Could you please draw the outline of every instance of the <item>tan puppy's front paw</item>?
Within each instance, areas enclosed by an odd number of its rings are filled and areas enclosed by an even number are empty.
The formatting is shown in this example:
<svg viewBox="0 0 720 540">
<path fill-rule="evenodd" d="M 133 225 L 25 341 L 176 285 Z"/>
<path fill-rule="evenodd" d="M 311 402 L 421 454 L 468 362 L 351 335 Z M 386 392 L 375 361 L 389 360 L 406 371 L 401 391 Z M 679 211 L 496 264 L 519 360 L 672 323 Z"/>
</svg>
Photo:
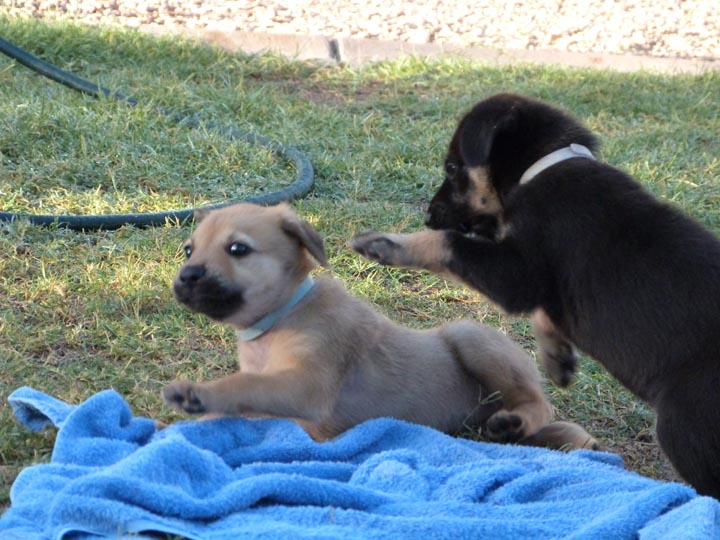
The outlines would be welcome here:
<svg viewBox="0 0 720 540">
<path fill-rule="evenodd" d="M 350 242 L 350 247 L 361 255 L 366 258 L 387 266 L 397 266 L 402 265 L 402 258 L 403 246 L 392 239 L 393 235 L 387 235 L 370 231 L 355 236 Z"/>
<path fill-rule="evenodd" d="M 175 381 L 163 387 L 162 395 L 166 404 L 176 409 L 194 414 L 205 413 L 207 409 L 198 395 L 196 383 L 189 381 Z"/>
</svg>

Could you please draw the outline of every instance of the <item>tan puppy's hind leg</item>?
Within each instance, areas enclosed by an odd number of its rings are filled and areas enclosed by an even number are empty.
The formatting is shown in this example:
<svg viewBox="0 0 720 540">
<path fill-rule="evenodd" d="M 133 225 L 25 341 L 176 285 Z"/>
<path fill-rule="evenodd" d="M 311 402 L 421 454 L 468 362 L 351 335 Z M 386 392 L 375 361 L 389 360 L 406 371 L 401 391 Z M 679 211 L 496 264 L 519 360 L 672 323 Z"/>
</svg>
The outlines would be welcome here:
<svg viewBox="0 0 720 540">
<path fill-rule="evenodd" d="M 507 337 L 490 328 L 466 321 L 461 321 L 447 325 L 440 330 L 443 336 L 455 352 L 457 358 L 471 375 L 491 394 L 498 393 L 503 402 L 503 408 L 492 415 L 487 422 L 488 434 L 494 441 L 514 442 L 533 434 L 549 423 L 552 419 L 553 410 L 542 389 L 541 378 L 534 361 L 518 346 Z"/>
<path fill-rule="evenodd" d="M 549 424 L 541 429 L 536 433 L 520 441 L 521 444 L 565 450 L 580 449 L 602 450 L 603 446 L 583 428 L 577 424 L 563 421 L 557 421 Z"/>
</svg>

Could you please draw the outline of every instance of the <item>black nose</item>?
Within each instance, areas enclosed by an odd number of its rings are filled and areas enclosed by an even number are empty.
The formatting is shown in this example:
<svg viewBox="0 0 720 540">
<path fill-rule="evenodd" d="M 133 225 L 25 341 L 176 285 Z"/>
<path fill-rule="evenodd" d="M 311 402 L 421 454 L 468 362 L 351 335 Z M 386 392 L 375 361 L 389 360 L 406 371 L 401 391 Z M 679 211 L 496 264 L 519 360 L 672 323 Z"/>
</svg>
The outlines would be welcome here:
<svg viewBox="0 0 720 540">
<path fill-rule="evenodd" d="M 182 268 L 179 274 L 179 280 L 184 283 L 189 284 L 193 284 L 200 280 L 206 273 L 206 269 L 205 266 L 199 265 L 192 265 L 190 266 L 186 266 Z"/>
</svg>

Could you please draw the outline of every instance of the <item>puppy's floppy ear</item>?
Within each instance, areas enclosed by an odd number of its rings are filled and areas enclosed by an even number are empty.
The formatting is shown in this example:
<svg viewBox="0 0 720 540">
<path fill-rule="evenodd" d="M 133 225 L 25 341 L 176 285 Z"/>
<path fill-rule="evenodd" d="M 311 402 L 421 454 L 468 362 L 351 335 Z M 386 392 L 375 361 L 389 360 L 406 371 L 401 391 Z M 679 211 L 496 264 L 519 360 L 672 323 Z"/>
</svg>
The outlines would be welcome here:
<svg viewBox="0 0 720 540">
<path fill-rule="evenodd" d="M 193 210 L 193 218 L 196 223 L 198 223 L 201 221 L 206 218 L 210 211 L 209 209 L 205 208 L 200 208 Z"/>
<path fill-rule="evenodd" d="M 322 239 L 315 229 L 308 223 L 302 220 L 293 213 L 288 213 L 282 216 L 280 226 L 284 232 L 297 239 L 322 266 L 328 267 L 329 263 L 324 248 L 324 243 Z"/>
<path fill-rule="evenodd" d="M 475 167 L 487 164 L 491 150 L 497 134 L 508 128 L 514 123 L 514 115 L 512 109 L 498 118 L 479 118 L 471 113 L 463 120 L 459 129 L 459 151 L 464 164 L 469 167 Z"/>
</svg>

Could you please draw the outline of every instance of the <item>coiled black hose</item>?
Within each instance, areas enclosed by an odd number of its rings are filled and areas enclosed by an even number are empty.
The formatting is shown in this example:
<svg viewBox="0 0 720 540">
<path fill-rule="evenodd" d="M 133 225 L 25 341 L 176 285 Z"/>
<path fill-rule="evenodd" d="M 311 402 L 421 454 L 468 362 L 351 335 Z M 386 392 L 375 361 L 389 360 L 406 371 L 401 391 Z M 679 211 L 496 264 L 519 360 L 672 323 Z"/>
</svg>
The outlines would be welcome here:
<svg viewBox="0 0 720 540">
<path fill-rule="evenodd" d="M 11 221 L 25 218 L 35 225 L 54 225 L 76 230 L 116 229 L 127 224 L 143 227 L 163 225 L 169 220 L 183 222 L 191 218 L 196 209 L 182 209 L 155 213 L 112 214 L 100 215 L 44 215 L 6 212 L 0 212 L 0 221 Z M 234 127 L 221 127 L 214 123 L 203 123 L 206 129 L 213 130 L 232 140 L 243 140 L 269 148 L 277 155 L 294 162 L 297 172 L 296 180 L 290 185 L 280 190 L 243 199 L 243 202 L 270 205 L 301 198 L 308 194 L 313 187 L 314 177 L 313 168 L 307 157 L 294 147 L 281 144 L 263 136 L 245 132 Z M 134 106 L 138 104 L 136 100 L 88 81 L 40 59 L 0 37 L 0 52 L 38 73 L 72 89 L 96 97 L 103 95 Z M 179 124 L 192 128 L 200 126 L 200 121 L 194 116 L 182 115 L 161 108 L 160 112 Z M 218 208 L 238 201 L 229 201 L 223 203 L 202 207 L 202 209 Z"/>
</svg>

